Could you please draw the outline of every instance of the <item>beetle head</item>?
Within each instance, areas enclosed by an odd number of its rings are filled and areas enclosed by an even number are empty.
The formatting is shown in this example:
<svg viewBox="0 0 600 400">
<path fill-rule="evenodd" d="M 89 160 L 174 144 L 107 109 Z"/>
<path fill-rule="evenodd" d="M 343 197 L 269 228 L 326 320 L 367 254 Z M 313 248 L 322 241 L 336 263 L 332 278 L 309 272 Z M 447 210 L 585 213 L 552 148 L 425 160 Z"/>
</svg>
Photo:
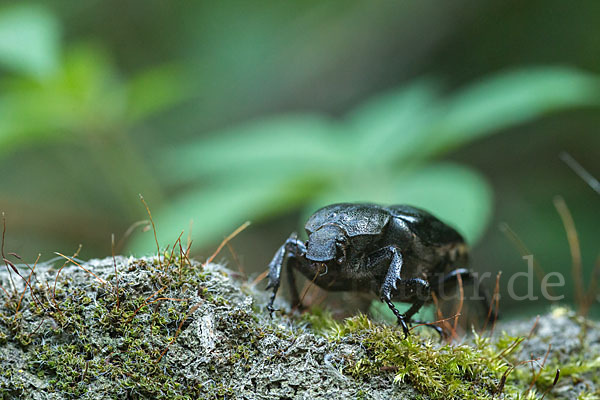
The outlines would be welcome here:
<svg viewBox="0 0 600 400">
<path fill-rule="evenodd" d="M 345 263 L 346 257 L 346 250 L 348 239 L 343 230 L 338 225 L 332 224 L 327 224 L 312 233 L 309 237 L 307 245 L 307 251 L 306 258 L 312 262 L 321 263 L 327 263 L 334 260 L 339 264 Z"/>
</svg>

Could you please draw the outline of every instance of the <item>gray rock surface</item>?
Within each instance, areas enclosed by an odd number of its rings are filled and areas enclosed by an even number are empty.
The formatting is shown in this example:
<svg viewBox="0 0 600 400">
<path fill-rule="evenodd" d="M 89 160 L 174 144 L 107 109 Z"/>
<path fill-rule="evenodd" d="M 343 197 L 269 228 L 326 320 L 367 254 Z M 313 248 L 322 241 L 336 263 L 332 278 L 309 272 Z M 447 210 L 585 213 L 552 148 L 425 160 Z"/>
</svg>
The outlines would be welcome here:
<svg viewBox="0 0 600 400">
<path fill-rule="evenodd" d="M 393 383 L 393 372 L 360 380 L 343 373 L 348 360 L 360 358 L 366 350 L 359 344 L 332 341 L 315 333 L 300 319 L 279 315 L 270 318 L 264 310 L 269 293 L 242 280 L 223 266 L 210 264 L 203 268 L 199 263 L 193 263 L 194 276 L 174 283 L 177 266 L 163 274 L 151 258 L 141 259 L 118 257 L 120 308 L 115 312 L 115 269 L 112 259 L 92 260 L 83 265 L 107 284 L 102 285 L 88 273 L 75 266 L 66 266 L 57 282 L 56 297 L 65 313 L 70 303 L 82 316 L 78 323 L 61 320 L 52 312 L 48 289 L 54 284 L 57 268 L 51 264 L 38 265 L 32 284 L 39 301 L 46 304 L 47 309 L 37 310 L 20 278 L 15 279 L 17 293 L 25 292 L 17 329 L 11 320 L 15 310 L 3 293 L 0 297 L 0 306 L 4 303 L 0 325 L 0 398 L 64 399 L 155 398 L 290 399 L 429 399 L 426 394 L 417 392 L 409 383 Z M 598 395 L 597 379 L 600 363 L 600 332 L 598 324 L 576 318 L 561 309 L 540 318 L 535 332 L 518 350 L 521 358 L 543 357 L 550 343 L 557 362 L 567 364 L 579 359 L 592 367 L 560 381 L 547 398 L 576 398 L 583 393 L 589 396 Z M 70 349 L 70 344 L 77 350 L 90 348 L 89 353 L 73 360 L 60 360 L 75 367 L 65 372 L 62 364 L 56 365 L 42 357 L 57 348 Z M 514 336 L 530 334 L 533 320 L 499 323 L 495 332 L 504 330 Z M 143 305 L 143 299 L 160 297 L 186 301 L 162 300 L 141 309 L 131 318 L 132 310 Z M 0 275 L 0 285 L 12 293 L 11 285 L 4 270 Z M 112 322 L 137 331 L 134 335 L 120 326 L 106 330 Z M 99 304 L 106 304 L 108 316 L 98 315 Z M 134 363 L 138 351 L 141 364 L 123 367 L 126 362 Z M 82 326 L 85 332 L 72 331 L 72 326 Z M 165 355 L 156 363 L 157 355 L 167 348 Z M 277 306 L 285 310 L 287 305 L 279 299 Z M 25 277 L 28 273 L 27 268 L 20 268 Z M 163 286 L 163 291 L 152 297 Z"/>
</svg>

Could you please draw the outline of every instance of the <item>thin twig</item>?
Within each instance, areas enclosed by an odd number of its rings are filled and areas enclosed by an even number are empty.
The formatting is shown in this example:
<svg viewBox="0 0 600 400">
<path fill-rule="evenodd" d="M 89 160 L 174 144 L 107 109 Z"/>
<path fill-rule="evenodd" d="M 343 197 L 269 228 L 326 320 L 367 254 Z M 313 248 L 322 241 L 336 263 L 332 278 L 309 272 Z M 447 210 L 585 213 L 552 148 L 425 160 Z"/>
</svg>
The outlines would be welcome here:
<svg viewBox="0 0 600 400">
<path fill-rule="evenodd" d="M 317 270 L 315 275 L 311 281 L 307 283 L 307 284 L 299 301 L 299 304 L 303 304 L 304 299 L 307 294 L 309 290 L 312 286 L 321 272 L 320 270 L 321 269 Z M 295 307 L 298 305 L 293 305 L 291 306 Z"/>
<path fill-rule="evenodd" d="M 4 250 L 5 243 L 6 223 L 6 219 L 5 214 L 6 213 L 2 212 L 2 218 L 3 224 L 2 237 L 0 251 L 2 257 L 5 261 L 5 265 L 8 272 L 9 278 L 10 281 L 13 289 L 13 293 L 16 294 L 16 287 L 13 280 L 11 271 L 9 268 L 8 262 L 6 260 Z M 8 294 L 5 289 L 6 294 L 7 293 L 8 296 Z"/>
<path fill-rule="evenodd" d="M 600 274 L 600 255 L 597 256 L 592 275 L 588 290 L 586 301 L 588 308 L 593 304 L 596 299 L 597 289 L 598 277 Z"/>
<path fill-rule="evenodd" d="M 239 258 L 232 245 L 228 242 L 227 245 L 228 249 L 230 252 L 237 267 L 239 273 L 244 277 L 246 276 L 244 269 L 239 259 Z"/>
<path fill-rule="evenodd" d="M 187 239 L 186 248 L 191 248 L 192 238 L 193 220 L 194 219 L 190 219 L 188 234 Z"/>
<path fill-rule="evenodd" d="M 411 331 L 415 328 L 422 326 L 426 326 L 433 325 L 446 322 L 453 319 L 457 318 L 460 314 L 456 314 L 454 315 L 446 318 L 435 320 L 437 321 L 429 322 L 425 322 L 415 325 L 408 329 Z"/>
<path fill-rule="evenodd" d="M 499 308 L 499 297 L 500 299 L 499 292 L 499 280 L 501 273 L 499 272 L 497 276 L 495 292 L 496 293 L 495 300 L 495 311 L 494 318 L 491 329 L 490 336 L 492 336 L 494 332 L 498 318 Z"/>
<path fill-rule="evenodd" d="M 149 220 L 140 220 L 142 221 L 137 221 L 130 225 L 123 235 L 123 236 L 116 245 L 115 250 L 115 252 L 120 253 L 127 238 L 132 234 L 134 230 L 140 226 L 148 226 Z"/>
<path fill-rule="evenodd" d="M 554 380 L 551 386 L 548 388 L 546 390 L 543 394 L 541 400 L 545 400 L 544 399 L 547 393 L 555 387 L 559 379 L 560 375 L 560 369 L 557 369 L 556 372 Z"/>
<path fill-rule="evenodd" d="M 25 284 L 27 288 L 28 286 L 31 291 L 32 295 L 32 297 L 36 303 L 41 309 L 41 305 L 33 295 L 33 290 L 28 280 L 27 281 L 12 262 L 6 259 L 4 259 L 5 263 L 7 263 L 12 269 L 25 283 Z"/>
<path fill-rule="evenodd" d="M 552 346 L 550 343 L 546 352 L 542 362 L 538 373 L 533 375 L 532 381 L 529 386 L 525 393 L 528 393 L 533 387 L 541 374 L 546 362 Z M 532 366 L 533 368 L 533 363 Z"/>
<path fill-rule="evenodd" d="M 57 281 L 60 273 L 63 269 L 68 263 L 69 262 L 67 259 L 59 269 L 55 277 L 55 279 L 52 292 L 52 300 L 56 308 L 61 314 L 62 316 L 62 312 L 56 301 L 56 296 L 55 296 Z M 82 247 L 81 243 L 78 248 L 74 254 L 73 253 L 73 258 L 77 257 Z"/>
<path fill-rule="evenodd" d="M 578 237 L 573 218 L 563 198 L 559 196 L 554 196 L 554 204 L 561 219 L 567 236 L 572 260 L 572 274 L 575 285 L 575 294 L 576 302 L 581 313 L 584 306 L 584 295 L 585 291 L 583 282 L 582 271 L 582 262 L 580 246 Z"/>
<path fill-rule="evenodd" d="M 456 313 L 455 314 L 454 324 L 453 327 L 454 331 L 456 331 L 458 326 L 458 318 L 462 311 L 464 300 L 464 291 L 462 278 L 461 273 L 457 274 L 457 278 L 459 289 L 459 295 L 460 295 L 458 308 Z"/>
<path fill-rule="evenodd" d="M 500 231 L 513 243 L 521 255 L 522 257 L 531 256 L 533 254 L 519 237 L 506 222 L 502 222 L 499 226 Z M 532 263 L 536 276 L 540 282 L 544 282 L 544 279 L 546 275 L 544 270 L 534 257 L 532 257 Z M 546 289 L 551 296 L 554 296 L 553 290 L 549 287 L 546 287 Z"/>
<path fill-rule="evenodd" d="M 162 266 L 161 262 L 160 253 L 160 248 L 159 243 L 157 237 L 157 233 L 156 229 L 155 224 L 152 217 L 151 212 L 142 194 L 140 194 L 139 193 L 140 199 L 144 205 L 149 216 L 153 231 L 156 245 L 157 246 L 157 250 L 158 264 L 160 268 Z"/>
<path fill-rule="evenodd" d="M 256 286 L 259 283 L 266 278 L 269 273 L 269 271 L 268 269 L 264 271 L 254 279 L 250 285 L 252 286 Z"/>
<path fill-rule="evenodd" d="M 115 239 L 114 232 L 111 236 L 111 250 L 114 268 L 116 280 L 116 307 L 118 311 L 120 306 L 119 291 L 119 279 L 115 255 Z"/>
<path fill-rule="evenodd" d="M 528 335 L 527 339 L 531 339 L 531 338 L 533 335 L 538 324 L 540 319 L 540 315 L 537 315 L 536 319 Z"/>
<path fill-rule="evenodd" d="M 447 318 L 444 318 L 442 313 L 438 299 L 435 293 L 432 291 L 431 295 L 436 311 L 437 319 L 442 322 L 442 330 L 451 333 L 447 336 L 449 341 L 458 337 L 455 331 L 450 323 L 449 323 Z M 454 316 L 448 318 L 453 319 Z"/>
<path fill-rule="evenodd" d="M 56 252 L 54 253 L 68 260 L 72 263 L 79 267 L 96 278 L 101 284 L 105 285 L 107 283 L 106 282 L 91 271 L 87 269 L 81 265 L 71 258 L 62 254 L 58 252 Z"/>
<path fill-rule="evenodd" d="M 236 236 L 250 225 L 250 221 L 246 221 L 232 233 L 223 240 L 216 250 L 207 260 L 204 264 L 203 266 L 205 266 L 212 262 L 213 260 L 219 253 L 226 244 Z"/>
<path fill-rule="evenodd" d="M 30 281 L 36 267 L 40 257 L 40 255 L 39 254 L 30 273 L 26 282 L 26 284 L 20 297 L 17 306 L 15 313 L 15 321 L 23 298 L 27 289 L 27 288 L 31 288 L 30 283 Z M 34 298 L 33 292 L 32 290 L 32 298 Z"/>
<path fill-rule="evenodd" d="M 489 305 L 488 312 L 486 319 L 486 320 L 482 329 L 482 332 L 485 331 L 488 324 L 489 323 L 492 312 L 494 309 L 494 305 L 496 302 L 496 311 L 494 319 L 494 324 L 498 314 L 497 305 L 497 300 L 499 297 L 499 291 L 500 289 L 499 284 L 501 273 L 501 271 L 499 271 L 496 278 L 496 282 L 493 295 Z M 493 328 L 492 331 L 493 333 Z"/>
</svg>

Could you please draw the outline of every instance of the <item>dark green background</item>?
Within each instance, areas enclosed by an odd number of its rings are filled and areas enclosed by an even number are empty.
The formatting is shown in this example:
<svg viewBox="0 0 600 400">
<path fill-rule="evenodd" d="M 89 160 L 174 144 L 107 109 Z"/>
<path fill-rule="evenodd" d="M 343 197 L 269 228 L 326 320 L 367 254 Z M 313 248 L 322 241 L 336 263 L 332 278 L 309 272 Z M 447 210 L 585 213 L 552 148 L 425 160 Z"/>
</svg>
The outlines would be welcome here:
<svg viewBox="0 0 600 400">
<path fill-rule="evenodd" d="M 0 208 L 7 215 L 6 251 L 15 251 L 31 262 L 39 252 L 47 260 L 57 251 L 71 253 L 82 243 L 81 259 L 109 255 L 111 232 L 120 239 L 131 224 L 147 217 L 136 194 L 143 193 L 157 219 L 160 244 L 172 243 L 187 224 L 172 229 L 163 221 L 179 211 L 184 221 L 194 217 L 194 256 L 207 257 L 225 235 L 249 218 L 255 223 L 232 243 L 249 274 L 263 271 L 275 250 L 291 231 L 298 230 L 305 215 L 325 198 L 345 196 L 335 188 L 353 181 L 339 172 L 320 182 L 320 166 L 298 158 L 296 173 L 291 159 L 282 167 L 275 161 L 244 176 L 245 169 L 193 175 L 205 159 L 192 150 L 213 145 L 223 129 L 234 129 L 239 138 L 253 134 L 245 131 L 248 122 L 293 113 L 313 113 L 326 118 L 342 118 L 376 96 L 429 79 L 438 86 L 441 99 L 508 71 L 558 67 L 595 77 L 600 73 L 600 2 L 589 1 L 573 4 L 560 1 L 399 2 L 395 1 L 302 1 L 137 2 L 105 1 L 20 3 L 21 9 L 42 17 L 57 35 L 56 49 L 46 49 L 56 64 L 45 76 L 73 67 L 71 78 L 42 90 L 36 86 L 39 78 L 4 54 L 0 74 L 0 114 L 14 116 L 20 131 L 0 128 Z M 573 302 L 569 249 L 562 224 L 552 202 L 554 195 L 563 195 L 573 215 L 581 243 L 586 284 L 597 258 L 600 198 L 557 157 L 566 150 L 595 176 L 600 176 L 598 98 L 555 107 L 552 111 L 489 129 L 490 133 L 421 159 L 420 167 L 446 161 L 476 170 L 492 190 L 489 217 L 467 237 L 474 239 L 472 265 L 475 270 L 504 271 L 504 279 L 527 266 L 515 248 L 497 227 L 506 221 L 527 245 L 546 271 L 562 271 L 567 278 L 567 302 Z M 294 177 L 287 186 L 278 184 L 257 195 L 290 190 L 294 194 L 266 205 L 258 212 L 210 221 L 198 217 L 203 210 L 178 209 L 178 198 L 196 192 L 199 204 L 225 185 L 225 196 L 243 201 L 253 183 L 258 193 L 271 182 L 271 172 L 280 169 Z M 301 150 L 307 146 L 344 157 L 343 142 L 354 140 L 343 133 L 326 143 L 302 134 L 291 135 L 289 146 Z M 152 252 L 150 233 L 134 234 L 123 251 Z M 506 297 L 502 307 L 520 312 L 534 313 L 546 307 L 548 302 L 516 303 Z M 56 87 L 80 94 L 73 103 L 54 112 Z M 380 168 L 392 177 L 398 171 L 412 171 L 402 158 Z M 375 173 L 366 175 L 370 186 L 386 191 L 390 181 Z M 256 140 L 256 160 L 278 149 Z M 210 153 L 217 159 L 235 157 L 236 147 L 228 154 L 225 147 L 216 147 L 225 153 Z M 2 16 L 15 10 L 11 1 L 0 7 L 0 28 Z M 86 62 L 65 61 L 70 53 L 79 51 Z M 385 195 L 362 193 L 361 200 L 389 199 Z M 120 96 L 135 81 L 137 97 Z M 216 210 L 238 203 L 207 201 Z M 22 94 L 27 105 L 12 111 Z M 459 229 L 461 216 L 447 215 Z M 144 79 L 138 77 L 150 69 L 159 72 Z M 402 179 L 394 190 L 402 192 Z M 26 127 L 34 119 L 38 126 Z"/>
</svg>

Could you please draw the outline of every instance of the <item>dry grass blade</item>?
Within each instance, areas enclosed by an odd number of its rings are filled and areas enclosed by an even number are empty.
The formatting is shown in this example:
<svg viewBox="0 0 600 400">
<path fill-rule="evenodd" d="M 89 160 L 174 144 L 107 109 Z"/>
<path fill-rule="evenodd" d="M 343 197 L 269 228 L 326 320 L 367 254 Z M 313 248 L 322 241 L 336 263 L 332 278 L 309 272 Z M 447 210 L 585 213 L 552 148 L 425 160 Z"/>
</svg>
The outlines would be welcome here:
<svg viewBox="0 0 600 400">
<path fill-rule="evenodd" d="M 26 289 L 27 287 L 31 290 L 32 296 L 37 305 L 41 307 L 41 305 L 37 300 L 33 294 L 33 290 L 29 282 L 29 280 L 26 280 L 14 264 L 10 261 L 4 258 L 4 262 L 8 264 L 11 268 L 25 283 Z"/>
<path fill-rule="evenodd" d="M 449 323 L 449 320 L 455 318 L 455 316 L 447 317 L 449 318 L 444 318 L 440 307 L 438 299 L 435 293 L 433 291 L 431 295 L 436 311 L 436 313 L 438 320 L 442 325 L 441 327 L 443 331 L 449 333 L 446 337 L 449 343 L 452 339 L 457 339 L 458 337 L 457 333 L 452 324 Z"/>
<path fill-rule="evenodd" d="M 250 221 L 247 221 L 244 223 L 228 236 L 223 240 L 216 250 L 207 260 L 203 265 L 204 266 L 212 262 L 226 244 L 245 229 L 250 225 Z"/>
<path fill-rule="evenodd" d="M 251 286 L 255 286 L 267 277 L 269 271 L 268 269 L 264 271 L 259 275 L 252 281 Z"/>
<path fill-rule="evenodd" d="M 536 318 L 536 319 L 528 335 L 527 339 L 531 339 L 539 322 L 540 316 L 541 315 L 537 315 Z"/>
<path fill-rule="evenodd" d="M 115 247 L 115 252 L 120 253 L 123 248 L 124 245 L 126 240 L 134 231 L 136 229 L 141 226 L 147 226 L 150 221 L 148 220 L 140 220 L 142 221 L 137 221 L 130 225 L 123 235 L 123 236 L 118 242 Z"/>
<path fill-rule="evenodd" d="M 69 262 L 67 259 L 59 269 L 55 277 L 55 279 L 52 292 L 52 300 L 54 305 L 58 311 L 62 313 L 56 301 L 56 288 L 57 282 L 59 275 L 64 268 L 68 263 Z M 74 258 L 77 257 L 82 248 L 82 247 L 81 243 L 78 248 L 72 257 Z"/>
<path fill-rule="evenodd" d="M 515 365 L 510 365 L 507 369 L 503 375 L 497 388 L 495 392 L 493 394 L 495 398 L 496 393 L 497 394 L 502 393 L 503 390 L 507 379 L 511 372 L 518 366 L 523 365 L 527 363 L 532 363 L 538 360 L 539 359 L 531 359 L 533 360 L 528 360 L 522 361 Z"/>
<path fill-rule="evenodd" d="M 2 212 L 2 219 L 3 223 L 2 238 L 1 242 L 0 251 L 2 257 L 5 263 L 6 268 L 8 272 L 10 282 L 13 289 L 13 291 L 16 295 L 16 287 L 13 280 L 12 275 L 12 273 L 9 267 L 9 263 L 7 261 L 5 257 L 4 248 L 5 244 L 6 224 L 6 219 L 5 214 L 6 213 Z M 10 297 L 7 291 L 3 289 L 9 298 Z"/>
<path fill-rule="evenodd" d="M 70 257 L 64 255 L 58 252 L 54 253 L 64 258 L 80 268 L 86 272 L 90 274 L 100 282 L 101 284 L 106 285 L 106 282 L 91 271 L 87 269 L 78 263 Z"/>
<path fill-rule="evenodd" d="M 532 255 L 532 252 L 528 249 L 524 243 L 518 236 L 510 227 L 507 223 L 503 222 L 499 226 L 500 231 L 505 234 L 509 240 L 513 243 L 518 250 L 522 257 L 532 257 L 532 263 L 536 276 L 540 282 L 544 282 L 545 272 L 543 269 Z M 551 287 L 546 286 L 546 289 L 549 294 L 554 297 L 554 293 Z"/>
<path fill-rule="evenodd" d="M 593 304 L 596 299 L 597 287 L 598 281 L 598 277 L 600 274 L 600 254 L 596 260 L 592 273 L 592 277 L 590 282 L 586 299 L 586 304 L 589 305 Z"/>
<path fill-rule="evenodd" d="M 545 400 L 544 399 L 549 391 L 553 389 L 556 385 L 559 379 L 560 375 L 560 369 L 557 369 L 556 372 L 555 377 L 552 384 L 543 394 L 541 400 Z"/>
<path fill-rule="evenodd" d="M 243 267 L 237 254 L 234 249 L 232 245 L 228 242 L 227 245 L 229 251 L 233 258 L 234 262 L 236 265 L 239 273 L 244 277 L 246 277 L 246 275 Z"/>
<path fill-rule="evenodd" d="M 161 262 L 160 253 L 160 248 L 159 243 L 157 237 L 157 233 L 154 221 L 153 220 L 151 212 L 142 194 L 139 194 L 140 199 L 144 205 L 149 216 L 150 221 L 152 226 L 154 237 L 157 249 L 157 253 L 158 261 L 159 266 L 162 266 Z"/>
<path fill-rule="evenodd" d="M 546 352 L 542 362 L 538 373 L 533 375 L 533 379 L 525 393 L 528 393 L 533 387 L 541 374 L 546 362 L 552 346 L 550 343 Z M 533 364 L 532 367 L 533 369 Z"/>
<path fill-rule="evenodd" d="M 495 356 L 494 355 L 494 359 L 498 359 L 503 357 L 505 355 L 509 354 L 517 348 L 526 338 L 522 337 L 518 337 L 520 338 L 517 338 L 508 346 L 501 352 Z M 529 362 L 534 360 L 530 360 L 527 362 Z"/>
<path fill-rule="evenodd" d="M 118 310 L 120 306 L 119 293 L 119 278 L 118 273 L 115 256 L 115 238 L 113 233 L 111 236 L 111 250 L 114 268 L 115 273 L 116 285 L 116 306 L 117 310 Z"/>
<path fill-rule="evenodd" d="M 320 269 L 319 271 L 318 269 L 313 278 L 310 282 L 307 282 L 304 288 L 303 293 L 299 301 L 299 304 L 303 304 L 305 298 L 307 294 L 310 289 L 314 284 L 314 283 L 321 272 Z M 293 303 L 292 307 L 297 307 L 298 305 Z"/>
<path fill-rule="evenodd" d="M 455 317 L 453 325 L 453 330 L 456 331 L 458 326 L 458 318 L 462 311 L 462 310 L 464 303 L 464 291 L 462 277 L 460 273 L 456 275 L 458 283 L 459 289 L 459 303 L 457 311 L 455 314 Z"/>
<path fill-rule="evenodd" d="M 582 262 L 581 251 L 578 237 L 573 218 L 563 198 L 557 195 L 554 199 L 554 204 L 559 214 L 566 232 L 572 259 L 572 276 L 575 283 L 575 293 L 576 303 L 580 312 L 585 307 L 584 290 L 585 292 L 582 275 Z"/>
<path fill-rule="evenodd" d="M 192 240 L 193 221 L 193 219 L 190 219 L 189 228 L 187 238 L 186 248 L 191 248 Z"/>
<path fill-rule="evenodd" d="M 501 274 L 501 270 L 497 274 L 496 278 L 496 282 L 493 295 L 490 301 L 486 318 L 486 320 L 483 326 L 482 331 L 483 332 L 485 331 L 490 320 L 495 307 L 496 299 L 499 298 L 499 283 Z M 497 315 L 498 311 L 496 309 L 496 313 L 494 318 L 497 319 Z"/>
<path fill-rule="evenodd" d="M 558 156 L 583 180 L 595 191 L 600 195 L 600 182 L 579 164 L 568 152 L 563 152 Z"/>
<path fill-rule="evenodd" d="M 435 320 L 437 321 L 430 322 L 426 322 L 420 323 L 409 328 L 409 331 L 411 331 L 415 328 L 423 326 L 427 326 L 445 323 L 450 320 L 456 319 L 459 315 L 460 314 L 456 314 L 454 315 L 446 318 Z"/>
<path fill-rule="evenodd" d="M 15 315 L 14 319 L 16 320 L 17 315 L 20 308 L 21 303 L 27 289 L 27 288 L 31 288 L 30 283 L 32 275 L 33 275 L 38 262 L 41 255 L 39 253 L 38 256 L 36 260 L 32 269 L 31 270 L 22 293 L 20 297 L 16 308 Z M 32 290 L 31 295 L 32 293 L 32 297 L 35 301 L 35 298 Z"/>
</svg>

